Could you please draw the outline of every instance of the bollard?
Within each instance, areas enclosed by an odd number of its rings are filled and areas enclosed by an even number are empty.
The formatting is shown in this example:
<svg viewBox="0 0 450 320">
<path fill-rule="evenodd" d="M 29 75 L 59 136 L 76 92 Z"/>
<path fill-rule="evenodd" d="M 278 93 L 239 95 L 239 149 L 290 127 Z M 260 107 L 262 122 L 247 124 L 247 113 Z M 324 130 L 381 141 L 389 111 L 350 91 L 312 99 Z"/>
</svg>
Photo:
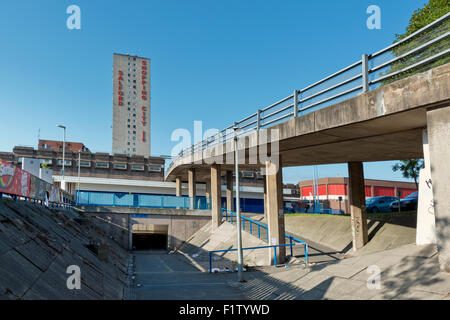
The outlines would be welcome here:
<svg viewBox="0 0 450 320">
<path fill-rule="evenodd" d="M 277 266 L 277 260 L 276 247 L 274 247 L 274 266 Z"/>
<path fill-rule="evenodd" d="M 291 256 L 292 258 L 293 256 L 293 250 L 292 241 L 292 237 L 289 237 L 290 241 Z"/>
</svg>

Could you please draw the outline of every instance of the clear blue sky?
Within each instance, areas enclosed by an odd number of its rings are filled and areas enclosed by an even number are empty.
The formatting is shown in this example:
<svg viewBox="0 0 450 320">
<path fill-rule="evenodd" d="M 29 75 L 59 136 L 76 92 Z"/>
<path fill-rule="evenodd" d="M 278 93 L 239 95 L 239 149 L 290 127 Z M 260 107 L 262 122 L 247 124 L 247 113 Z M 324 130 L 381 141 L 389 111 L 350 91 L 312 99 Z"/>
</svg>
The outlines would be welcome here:
<svg viewBox="0 0 450 320">
<path fill-rule="evenodd" d="M 11 151 L 14 145 L 37 145 L 38 129 L 43 139 L 62 139 L 62 132 L 55 124 L 64 124 L 68 127 L 67 140 L 84 142 L 91 150 L 111 152 L 112 138 L 112 60 L 114 52 L 137 55 L 151 58 L 151 142 L 153 155 L 169 154 L 175 143 L 170 141 L 171 132 L 178 128 L 185 128 L 193 132 L 193 120 L 203 120 L 203 128 L 222 128 L 241 118 L 290 94 L 293 89 L 299 89 L 359 59 L 362 53 L 370 53 L 385 47 L 393 41 L 395 33 L 403 33 L 413 11 L 422 6 L 425 0 L 353 0 L 339 1 L 207 0 L 139 1 L 61 0 L 3 1 L 0 10 L 0 88 L 2 123 L 0 151 Z M 366 178 L 402 179 L 400 174 L 391 172 L 391 163 L 365 163 Z M 366 26 L 366 8 L 373 3 L 381 8 L 382 30 L 369 30 Z M 66 9 L 71 3 L 81 7 L 81 30 L 66 29 Z M 312 177 L 312 168 L 304 167 L 284 170 L 284 180 L 291 183 Z M 347 176 L 346 164 L 319 167 L 320 176 Z"/>
</svg>

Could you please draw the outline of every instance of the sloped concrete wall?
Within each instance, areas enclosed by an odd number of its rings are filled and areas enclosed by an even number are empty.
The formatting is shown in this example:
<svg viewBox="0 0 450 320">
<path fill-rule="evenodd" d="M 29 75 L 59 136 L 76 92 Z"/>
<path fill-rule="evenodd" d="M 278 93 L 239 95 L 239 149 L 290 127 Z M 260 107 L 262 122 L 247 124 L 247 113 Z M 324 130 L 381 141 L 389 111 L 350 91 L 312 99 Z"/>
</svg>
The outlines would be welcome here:
<svg viewBox="0 0 450 320">
<path fill-rule="evenodd" d="M 193 259 L 206 272 L 209 268 L 209 251 L 231 249 L 237 249 L 237 231 L 236 226 L 224 221 L 219 227 L 213 231 L 211 222 L 209 222 L 189 239 L 183 245 L 179 250 Z M 264 266 L 270 264 L 269 253 L 268 248 L 262 249 L 247 250 L 243 251 L 244 259 L 244 265 L 251 266 Z M 213 254 L 213 263 L 212 267 L 221 269 L 226 268 L 236 268 L 237 252 L 234 251 L 230 252 Z M 265 242 L 246 232 L 242 232 L 242 248 L 251 247 L 267 246 Z"/>
<path fill-rule="evenodd" d="M 0 201 L 0 299 L 75 299 L 79 300 L 90 299 L 123 299 L 127 281 L 128 253 L 107 236 L 88 218 L 71 211 L 61 211 L 47 208 L 40 205 L 26 202 L 5 199 Z M 73 265 L 80 266 L 81 276 L 81 290 L 68 290 L 67 285 L 67 280 L 70 275 L 66 273 L 67 267 Z M 94 243 L 98 244 L 96 253 L 90 250 L 86 246 Z"/>
</svg>

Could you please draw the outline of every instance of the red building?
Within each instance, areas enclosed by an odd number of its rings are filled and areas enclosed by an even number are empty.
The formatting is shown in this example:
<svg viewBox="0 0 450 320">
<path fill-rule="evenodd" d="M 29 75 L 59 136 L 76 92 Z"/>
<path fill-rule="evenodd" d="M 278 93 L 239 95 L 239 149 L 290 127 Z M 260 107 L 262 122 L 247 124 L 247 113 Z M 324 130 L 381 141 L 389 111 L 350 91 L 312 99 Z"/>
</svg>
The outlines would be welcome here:
<svg viewBox="0 0 450 320">
<path fill-rule="evenodd" d="M 63 141 L 47 140 L 45 140 L 39 139 L 38 149 L 47 149 L 55 151 L 62 151 L 63 149 Z M 71 152 L 77 153 L 81 150 L 83 152 L 89 152 L 89 150 L 83 143 L 66 141 L 65 144 L 66 151 L 73 151 Z"/>
<path fill-rule="evenodd" d="M 347 213 L 349 212 L 348 197 L 348 178 L 323 178 L 318 180 L 318 197 L 324 208 L 337 209 L 341 208 L 343 210 Z M 379 180 L 365 179 L 365 188 L 366 198 L 381 196 L 396 196 L 398 190 L 402 192 L 401 199 L 412 193 L 417 191 L 415 183 L 407 182 L 391 181 Z M 300 198 L 303 200 L 313 200 L 314 195 L 313 186 L 313 180 L 299 182 Z M 342 197 L 342 201 L 339 205 L 339 197 Z"/>
</svg>

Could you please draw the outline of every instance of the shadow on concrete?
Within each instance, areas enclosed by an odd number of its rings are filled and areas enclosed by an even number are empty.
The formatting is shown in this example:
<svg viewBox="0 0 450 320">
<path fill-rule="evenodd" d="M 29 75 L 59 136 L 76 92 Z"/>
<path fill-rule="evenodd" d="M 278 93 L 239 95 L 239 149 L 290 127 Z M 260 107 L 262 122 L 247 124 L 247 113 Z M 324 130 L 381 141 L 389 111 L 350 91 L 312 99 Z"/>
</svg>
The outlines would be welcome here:
<svg viewBox="0 0 450 320">
<path fill-rule="evenodd" d="M 433 260 L 427 257 L 427 252 L 424 252 L 424 256 L 406 256 L 397 264 L 386 269 L 381 274 L 381 281 L 383 289 L 382 299 L 418 299 L 422 297 L 416 295 L 418 290 L 433 292 L 439 291 L 439 286 L 444 280 L 440 277 L 439 270 L 439 265 L 436 261 L 435 256 Z M 443 290 L 448 292 L 448 287 Z"/>
<path fill-rule="evenodd" d="M 235 284 L 237 286 L 241 289 L 247 298 L 253 300 L 321 300 L 325 299 L 326 292 L 331 285 L 334 279 L 333 277 L 325 280 L 308 290 L 297 287 L 289 283 L 273 278 L 267 273 L 259 271 L 247 273 L 244 275 L 248 282 Z"/>
</svg>

